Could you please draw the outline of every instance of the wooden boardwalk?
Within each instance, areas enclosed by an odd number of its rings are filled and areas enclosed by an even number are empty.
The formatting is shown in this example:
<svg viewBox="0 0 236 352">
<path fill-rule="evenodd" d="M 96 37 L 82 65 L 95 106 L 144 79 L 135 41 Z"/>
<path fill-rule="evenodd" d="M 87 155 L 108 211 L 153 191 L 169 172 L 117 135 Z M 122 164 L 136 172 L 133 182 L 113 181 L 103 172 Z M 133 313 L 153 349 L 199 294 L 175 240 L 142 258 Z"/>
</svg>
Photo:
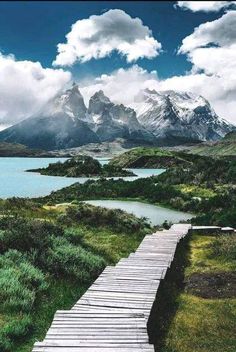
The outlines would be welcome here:
<svg viewBox="0 0 236 352">
<path fill-rule="evenodd" d="M 165 278 L 166 273 L 172 262 L 179 240 L 187 234 L 192 225 L 185 224 L 175 224 L 169 230 L 159 231 L 144 238 L 137 250 L 126 259 L 122 259 L 114 266 L 108 266 L 87 291 L 70 310 L 57 311 L 51 326 L 48 331 L 43 342 L 36 342 L 32 352 L 133 352 L 141 351 L 146 352 L 154 352 L 154 346 L 150 345 L 147 330 L 147 321 L 161 280 Z"/>
</svg>

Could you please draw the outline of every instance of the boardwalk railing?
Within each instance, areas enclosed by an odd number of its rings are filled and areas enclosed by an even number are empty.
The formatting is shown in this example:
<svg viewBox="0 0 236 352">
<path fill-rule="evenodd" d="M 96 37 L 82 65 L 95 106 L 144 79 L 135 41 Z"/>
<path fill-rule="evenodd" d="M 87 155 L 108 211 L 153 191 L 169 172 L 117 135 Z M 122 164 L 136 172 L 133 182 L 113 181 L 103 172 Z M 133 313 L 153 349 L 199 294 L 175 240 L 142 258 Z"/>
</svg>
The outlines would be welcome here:
<svg viewBox="0 0 236 352">
<path fill-rule="evenodd" d="M 87 291 L 70 310 L 57 311 L 51 326 L 48 331 L 43 342 L 36 342 L 32 352 L 132 352 L 140 351 L 145 352 L 154 352 L 154 346 L 150 345 L 147 330 L 147 321 L 154 302 L 160 281 L 164 279 L 167 271 L 173 261 L 177 245 L 181 238 L 185 236 L 192 227 L 187 224 L 175 224 L 169 230 L 159 231 L 144 238 L 137 250 L 126 259 L 122 259 L 114 266 L 108 266 Z"/>
</svg>

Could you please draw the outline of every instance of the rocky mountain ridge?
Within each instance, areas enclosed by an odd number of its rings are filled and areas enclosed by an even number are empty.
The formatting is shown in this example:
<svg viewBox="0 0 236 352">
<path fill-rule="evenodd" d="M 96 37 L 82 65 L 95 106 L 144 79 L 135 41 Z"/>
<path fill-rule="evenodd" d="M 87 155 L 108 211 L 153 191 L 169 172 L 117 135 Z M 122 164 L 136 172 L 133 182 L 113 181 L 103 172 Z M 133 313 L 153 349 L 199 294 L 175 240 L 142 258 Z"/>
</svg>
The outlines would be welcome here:
<svg viewBox="0 0 236 352">
<path fill-rule="evenodd" d="M 130 106 L 136 111 L 138 120 L 146 129 L 154 134 L 157 139 L 167 139 L 173 137 L 185 137 L 190 140 L 209 141 L 219 140 L 235 127 L 217 115 L 207 100 L 201 96 L 198 96 L 191 93 L 180 93 L 173 91 L 164 91 L 158 92 L 154 90 L 145 89 L 138 94 L 135 98 L 135 102 Z"/>
<path fill-rule="evenodd" d="M 91 143 L 111 142 L 119 138 L 140 144 L 157 145 L 179 144 L 186 141 L 198 141 L 217 140 L 221 138 L 227 133 L 234 129 L 234 126 L 217 116 L 207 100 L 200 96 L 196 96 L 190 93 L 178 93 L 173 91 L 159 92 L 147 89 L 140 92 L 134 103 L 127 107 L 122 104 L 116 104 L 107 97 L 101 89 L 90 98 L 88 107 L 84 104 L 84 99 L 77 85 L 75 83 L 71 88 L 55 98 L 36 116 L 29 118 L 0 132 L 0 141 L 20 143 L 32 148 L 51 150 L 77 147 Z"/>
</svg>

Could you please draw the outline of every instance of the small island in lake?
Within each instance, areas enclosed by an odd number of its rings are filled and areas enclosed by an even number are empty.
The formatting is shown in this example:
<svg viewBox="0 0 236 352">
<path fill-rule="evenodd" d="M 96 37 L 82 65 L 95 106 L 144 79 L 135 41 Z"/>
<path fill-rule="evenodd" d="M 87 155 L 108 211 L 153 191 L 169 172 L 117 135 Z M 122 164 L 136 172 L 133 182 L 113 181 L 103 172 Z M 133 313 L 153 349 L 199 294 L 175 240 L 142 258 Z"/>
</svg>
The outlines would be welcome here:
<svg viewBox="0 0 236 352">
<path fill-rule="evenodd" d="M 73 157 L 69 159 L 62 163 L 62 162 L 51 163 L 47 166 L 49 167 L 27 170 L 29 172 L 38 172 L 43 175 L 55 176 L 78 177 L 94 177 L 98 176 L 107 177 L 116 177 L 133 176 L 137 176 L 133 172 L 126 170 L 119 166 L 107 164 L 105 165 L 101 165 L 98 160 L 91 158 L 93 157 L 82 155 L 78 155 L 80 156 Z"/>
</svg>

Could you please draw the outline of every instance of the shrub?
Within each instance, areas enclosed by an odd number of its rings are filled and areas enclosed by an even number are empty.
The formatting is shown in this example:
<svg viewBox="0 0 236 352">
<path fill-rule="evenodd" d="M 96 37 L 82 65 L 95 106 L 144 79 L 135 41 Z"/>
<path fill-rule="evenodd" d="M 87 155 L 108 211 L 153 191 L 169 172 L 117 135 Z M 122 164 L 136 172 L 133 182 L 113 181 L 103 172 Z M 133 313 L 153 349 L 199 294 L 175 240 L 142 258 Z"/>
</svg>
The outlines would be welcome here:
<svg viewBox="0 0 236 352">
<path fill-rule="evenodd" d="M 50 248 L 44 259 L 44 262 L 48 270 L 54 274 L 60 276 L 65 276 L 82 281 L 86 281 L 93 277 L 97 277 L 102 270 L 106 264 L 104 259 L 98 255 L 96 255 L 80 246 L 76 246 L 70 243 L 64 238 L 55 237 L 51 238 L 52 242 L 52 248 Z"/>
<path fill-rule="evenodd" d="M 5 309 L 10 310 L 16 310 L 29 311 L 34 303 L 37 293 L 46 289 L 47 287 L 44 274 L 38 269 L 28 262 L 24 255 L 19 252 L 15 250 L 10 250 L 4 254 L 0 256 L 0 301 Z"/>
<path fill-rule="evenodd" d="M 0 233 L 0 252 L 2 253 L 10 248 L 19 250 L 20 252 L 30 251 L 34 249 L 40 254 L 46 250 L 50 244 L 50 235 L 63 236 L 63 229 L 59 226 L 47 221 L 34 220 L 30 220 L 25 218 L 17 217 L 9 217 L 5 218 L 4 229 L 5 229 L 4 233 Z"/>
<path fill-rule="evenodd" d="M 78 229 L 71 227 L 73 228 L 69 228 L 65 229 L 64 236 L 69 242 L 76 245 L 78 244 L 82 244 L 83 243 L 83 239 L 84 233 L 80 230 L 82 229 Z"/>
<path fill-rule="evenodd" d="M 32 327 L 32 322 L 31 318 L 27 315 L 22 315 L 24 316 L 20 316 L 17 318 L 13 319 L 2 328 L 0 332 L 0 351 L 2 352 L 6 352 L 13 351 L 14 341 L 15 341 L 27 335 L 30 331 Z"/>
<path fill-rule="evenodd" d="M 151 227 L 150 225 L 143 220 L 145 219 L 140 219 L 131 214 L 127 214 L 127 213 L 121 210 L 117 209 L 109 209 L 97 206 L 96 207 L 89 204 L 81 203 L 76 207 L 68 207 L 65 215 L 61 215 L 59 221 L 70 226 L 74 223 L 80 223 L 88 225 L 104 226 L 111 227 L 113 231 L 120 232 L 125 232 L 129 233 L 138 232 Z"/>
</svg>

